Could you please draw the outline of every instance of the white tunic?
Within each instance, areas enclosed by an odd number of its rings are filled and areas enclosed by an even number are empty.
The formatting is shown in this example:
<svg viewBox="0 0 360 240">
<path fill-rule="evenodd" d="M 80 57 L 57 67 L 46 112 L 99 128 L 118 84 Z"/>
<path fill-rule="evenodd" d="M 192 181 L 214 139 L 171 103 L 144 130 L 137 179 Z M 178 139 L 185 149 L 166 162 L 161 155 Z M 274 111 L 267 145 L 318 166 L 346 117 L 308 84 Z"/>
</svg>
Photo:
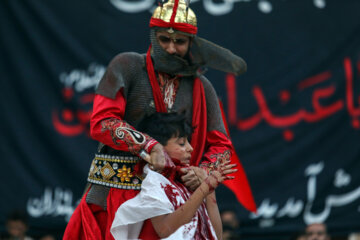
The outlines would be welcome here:
<svg viewBox="0 0 360 240">
<path fill-rule="evenodd" d="M 116 213 L 110 230 L 115 240 L 133 239 L 137 239 L 141 231 L 144 221 L 153 217 L 171 213 L 175 211 L 179 207 L 184 204 L 191 194 L 182 184 L 176 184 L 155 171 L 150 170 L 147 164 L 144 168 L 144 172 L 146 175 L 142 183 L 140 193 L 135 197 L 123 203 L 118 209 Z M 205 206 L 205 204 L 202 204 L 191 221 L 177 229 L 175 232 L 166 239 L 204 239 L 211 238 L 216 239 L 216 235 L 207 213 Z"/>
</svg>

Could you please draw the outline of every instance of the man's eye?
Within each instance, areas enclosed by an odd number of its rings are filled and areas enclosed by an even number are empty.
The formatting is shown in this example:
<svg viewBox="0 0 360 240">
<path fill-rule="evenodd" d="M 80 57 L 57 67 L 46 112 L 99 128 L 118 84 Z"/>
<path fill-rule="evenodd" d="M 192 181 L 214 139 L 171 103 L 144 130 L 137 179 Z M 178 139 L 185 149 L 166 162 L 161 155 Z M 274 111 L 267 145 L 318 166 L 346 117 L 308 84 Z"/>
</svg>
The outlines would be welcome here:
<svg viewBox="0 0 360 240">
<path fill-rule="evenodd" d="M 176 43 L 181 45 L 186 43 L 186 40 L 182 39 L 176 39 Z"/>
<path fill-rule="evenodd" d="M 161 42 L 166 43 L 170 42 L 170 38 L 162 36 L 160 36 L 159 39 Z"/>
</svg>

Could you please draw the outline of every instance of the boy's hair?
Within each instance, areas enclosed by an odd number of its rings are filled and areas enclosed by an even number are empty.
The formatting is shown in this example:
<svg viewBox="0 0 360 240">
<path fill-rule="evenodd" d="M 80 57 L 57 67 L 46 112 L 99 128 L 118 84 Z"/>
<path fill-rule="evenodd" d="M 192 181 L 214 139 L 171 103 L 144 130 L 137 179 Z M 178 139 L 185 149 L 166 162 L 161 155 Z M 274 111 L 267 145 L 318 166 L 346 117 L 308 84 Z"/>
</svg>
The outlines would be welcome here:
<svg viewBox="0 0 360 240">
<path fill-rule="evenodd" d="M 165 146 L 170 138 L 177 137 L 189 137 L 193 130 L 190 124 L 187 122 L 184 114 L 172 113 L 163 113 L 155 112 L 155 113 L 144 117 L 139 124 L 137 128 L 140 131 L 145 133 L 149 135 L 156 140 L 161 144 Z"/>
</svg>

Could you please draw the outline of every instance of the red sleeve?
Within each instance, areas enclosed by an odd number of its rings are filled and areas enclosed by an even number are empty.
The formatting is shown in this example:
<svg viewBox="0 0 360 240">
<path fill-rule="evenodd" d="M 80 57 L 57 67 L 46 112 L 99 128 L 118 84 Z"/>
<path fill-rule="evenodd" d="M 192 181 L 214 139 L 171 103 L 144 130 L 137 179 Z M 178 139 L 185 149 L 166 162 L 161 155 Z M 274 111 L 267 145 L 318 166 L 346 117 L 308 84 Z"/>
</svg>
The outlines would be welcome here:
<svg viewBox="0 0 360 240">
<path fill-rule="evenodd" d="M 134 154 L 138 155 L 140 150 L 143 149 L 150 153 L 152 148 L 157 142 L 149 136 L 136 130 L 124 120 L 123 121 L 126 105 L 126 101 L 120 90 L 114 99 L 109 98 L 98 94 L 95 95 L 93 106 L 93 111 L 90 122 L 90 134 L 92 138 L 112 148 L 123 151 L 129 151 Z"/>
<path fill-rule="evenodd" d="M 230 140 L 226 135 L 219 131 L 213 130 L 214 131 L 207 132 L 206 141 L 206 150 L 203 157 L 202 161 L 202 165 L 225 161 L 230 159 L 231 155 L 232 144 Z"/>
</svg>

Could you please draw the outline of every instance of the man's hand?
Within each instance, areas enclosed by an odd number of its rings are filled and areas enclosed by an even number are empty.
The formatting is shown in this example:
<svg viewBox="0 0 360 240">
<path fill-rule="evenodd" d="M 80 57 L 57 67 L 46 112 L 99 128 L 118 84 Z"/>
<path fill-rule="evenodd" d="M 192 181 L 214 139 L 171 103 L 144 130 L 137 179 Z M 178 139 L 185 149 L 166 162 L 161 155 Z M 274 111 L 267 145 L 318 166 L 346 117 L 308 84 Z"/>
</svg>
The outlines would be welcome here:
<svg viewBox="0 0 360 240">
<path fill-rule="evenodd" d="M 202 168 L 193 166 L 189 167 L 194 171 L 195 175 L 197 176 L 200 181 L 200 183 L 204 181 L 208 176 L 208 174 L 206 170 Z"/>
<path fill-rule="evenodd" d="M 206 171 L 203 169 L 198 167 L 192 166 L 191 166 L 187 168 L 182 168 L 181 171 L 184 175 L 181 178 L 181 179 L 186 187 L 188 187 L 191 191 L 195 191 L 197 187 L 201 184 L 201 182 L 205 180 L 207 176 L 208 176 Z"/>
<path fill-rule="evenodd" d="M 220 164 L 219 165 L 215 170 L 219 172 L 222 176 L 224 179 L 222 180 L 227 180 L 234 179 L 234 177 L 233 176 L 229 176 L 229 174 L 233 173 L 238 171 L 238 169 L 234 168 L 238 165 L 237 164 L 233 164 L 229 163 L 232 162 L 229 160 Z"/>
<path fill-rule="evenodd" d="M 235 177 L 227 175 L 237 171 L 237 169 L 235 169 L 236 165 L 237 164 L 232 164 L 231 165 L 230 160 L 227 161 L 222 163 L 217 166 L 214 171 L 210 172 L 209 175 L 204 181 L 208 186 L 209 191 L 210 193 L 214 191 L 223 181 L 233 179 Z"/>
<path fill-rule="evenodd" d="M 195 191 L 197 187 L 201 184 L 201 182 L 199 178 L 196 174 L 194 170 L 192 168 L 194 167 L 187 167 L 185 168 L 181 168 L 180 171 L 184 174 L 181 178 L 182 181 L 187 188 L 192 191 Z"/>
<path fill-rule="evenodd" d="M 152 148 L 150 155 L 150 158 L 148 162 L 149 162 L 152 169 L 156 171 L 160 171 L 164 169 L 166 163 L 165 159 L 164 150 L 163 146 L 159 143 Z"/>
</svg>

